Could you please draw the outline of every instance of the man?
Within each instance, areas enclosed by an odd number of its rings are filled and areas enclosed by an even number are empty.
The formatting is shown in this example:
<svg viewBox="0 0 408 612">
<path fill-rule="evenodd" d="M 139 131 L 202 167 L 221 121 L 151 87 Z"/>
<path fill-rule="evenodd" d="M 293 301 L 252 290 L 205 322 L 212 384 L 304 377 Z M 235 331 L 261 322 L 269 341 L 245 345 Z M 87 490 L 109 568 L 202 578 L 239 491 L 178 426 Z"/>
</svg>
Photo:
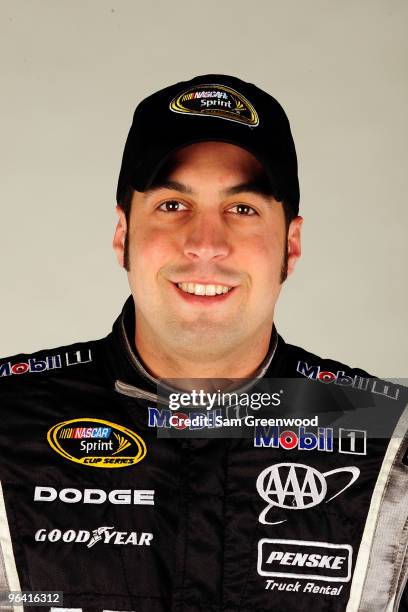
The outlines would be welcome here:
<svg viewBox="0 0 408 612">
<path fill-rule="evenodd" d="M 403 389 L 369 377 L 366 373 L 285 344 L 274 327 L 274 308 L 284 281 L 294 269 L 301 252 L 301 224 L 296 155 L 288 121 L 278 102 L 255 86 L 226 75 L 205 75 L 163 89 L 138 104 L 126 144 L 117 192 L 118 221 L 113 244 L 120 265 L 126 268 L 132 293 L 108 338 L 4 359 L 0 363 L 2 403 L 0 529 L 0 583 L 5 591 L 28 591 L 24 605 L 29 608 L 36 590 L 44 610 L 60 604 L 62 591 L 64 608 L 101 610 L 176 611 L 295 610 L 405 610 L 402 597 L 406 579 L 407 447 Z M 242 397 L 249 398 L 243 426 L 235 429 L 223 402 L 225 389 L 237 398 L 229 407 L 241 415 Z M 284 427 L 250 420 L 267 397 L 259 416 L 303 416 Z M 10 608 L 22 601 L 8 598 Z"/>
</svg>

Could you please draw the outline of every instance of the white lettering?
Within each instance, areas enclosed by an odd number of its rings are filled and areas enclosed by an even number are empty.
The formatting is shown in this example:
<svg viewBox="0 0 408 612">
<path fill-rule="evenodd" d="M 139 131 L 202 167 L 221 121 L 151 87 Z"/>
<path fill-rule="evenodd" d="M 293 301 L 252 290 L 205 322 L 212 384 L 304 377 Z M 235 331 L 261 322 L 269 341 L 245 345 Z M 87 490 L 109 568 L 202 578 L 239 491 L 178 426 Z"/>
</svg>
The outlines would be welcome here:
<svg viewBox="0 0 408 612">
<path fill-rule="evenodd" d="M 103 504 L 107 499 L 110 503 L 121 505 L 125 504 L 130 505 L 154 505 L 154 500 L 155 490 L 143 490 L 119 489 L 113 490 L 108 493 L 101 489 L 84 489 L 83 491 L 73 488 L 66 488 L 59 491 L 52 487 L 48 487 L 36 486 L 34 492 L 34 501 L 39 502 L 53 502 L 58 498 L 61 502 L 68 503 L 77 503 L 82 502 L 86 504 Z"/>
<path fill-rule="evenodd" d="M 151 541 L 153 538 L 153 534 L 151 533 L 145 533 L 143 532 L 140 537 L 139 544 L 140 545 L 147 545 L 149 546 Z"/>
<path fill-rule="evenodd" d="M 48 533 L 48 539 L 51 543 L 52 542 L 58 541 L 61 537 L 61 531 L 57 529 L 54 529 Z"/>
<path fill-rule="evenodd" d="M 70 542 L 74 541 L 76 536 L 76 532 L 72 529 L 65 532 L 64 533 L 62 537 L 63 541 L 66 542 Z"/>
<path fill-rule="evenodd" d="M 81 492 L 79 490 L 71 488 L 66 488 L 61 491 L 59 495 L 60 500 L 66 503 L 76 503 L 80 501 L 82 496 Z"/>
<path fill-rule="evenodd" d="M 125 544 L 125 537 L 127 534 L 127 532 L 116 532 L 116 536 L 114 542 L 114 544 L 118 545 L 119 544 Z"/>
<path fill-rule="evenodd" d="M 54 501 L 57 497 L 57 491 L 52 487 L 44 487 L 36 486 L 35 488 L 34 497 L 34 501 Z"/>
<path fill-rule="evenodd" d="M 66 543 L 76 542 L 81 543 L 89 542 L 87 546 L 91 547 L 102 540 L 104 544 L 125 545 L 143 545 L 150 546 L 154 534 L 143 532 L 139 534 L 136 532 L 110 531 L 113 527 L 101 527 L 92 531 L 92 538 L 90 532 L 86 530 L 81 530 L 77 531 L 73 529 L 69 529 L 64 532 L 58 529 L 52 529 L 48 533 L 46 529 L 38 529 L 34 537 L 35 541 L 40 542 L 48 541 L 53 543 L 61 540 Z"/>
</svg>

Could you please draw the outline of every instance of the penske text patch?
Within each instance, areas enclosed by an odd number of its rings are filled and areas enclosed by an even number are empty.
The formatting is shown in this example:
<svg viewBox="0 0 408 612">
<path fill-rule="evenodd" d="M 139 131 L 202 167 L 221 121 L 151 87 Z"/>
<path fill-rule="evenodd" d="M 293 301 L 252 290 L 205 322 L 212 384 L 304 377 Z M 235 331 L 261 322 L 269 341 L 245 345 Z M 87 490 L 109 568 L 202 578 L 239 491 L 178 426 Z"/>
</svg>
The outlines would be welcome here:
<svg viewBox="0 0 408 612">
<path fill-rule="evenodd" d="M 173 99 L 170 104 L 170 109 L 174 112 L 188 114 L 220 117 L 229 120 L 255 127 L 259 125 L 259 117 L 253 105 L 241 94 L 237 91 L 227 86 L 215 84 L 205 84 L 192 87 L 184 91 Z"/>
<path fill-rule="evenodd" d="M 131 466 L 141 461 L 146 455 L 147 450 L 145 442 L 138 434 L 123 426 L 104 420 L 83 417 L 62 422 L 51 427 L 47 434 L 47 439 L 52 449 L 67 460 L 87 466 L 99 468 L 117 468 Z"/>
<path fill-rule="evenodd" d="M 334 544 L 325 542 L 303 541 L 264 538 L 258 542 L 258 574 L 262 576 L 270 576 L 284 578 L 310 579 L 334 582 L 347 582 L 351 579 L 352 547 L 346 544 Z"/>
</svg>

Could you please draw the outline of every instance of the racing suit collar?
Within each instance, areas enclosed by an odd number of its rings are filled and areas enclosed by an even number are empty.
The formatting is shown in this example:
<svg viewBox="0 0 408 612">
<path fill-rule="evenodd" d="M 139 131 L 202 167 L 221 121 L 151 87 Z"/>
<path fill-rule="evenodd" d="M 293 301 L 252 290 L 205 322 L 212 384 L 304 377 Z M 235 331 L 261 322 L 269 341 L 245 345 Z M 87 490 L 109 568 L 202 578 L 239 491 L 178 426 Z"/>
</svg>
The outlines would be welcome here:
<svg viewBox="0 0 408 612">
<path fill-rule="evenodd" d="M 134 340 L 135 334 L 135 310 L 133 297 L 129 296 L 125 303 L 121 313 L 113 325 L 112 333 L 107 338 L 109 345 L 106 356 L 109 368 L 113 377 L 113 381 L 116 391 L 124 394 L 147 399 L 157 399 L 157 386 L 163 384 L 147 371 L 137 351 Z M 276 376 L 279 361 L 278 354 L 282 352 L 284 342 L 277 332 L 274 324 L 273 326 L 268 352 L 253 378 L 261 378 L 265 376 Z"/>
</svg>

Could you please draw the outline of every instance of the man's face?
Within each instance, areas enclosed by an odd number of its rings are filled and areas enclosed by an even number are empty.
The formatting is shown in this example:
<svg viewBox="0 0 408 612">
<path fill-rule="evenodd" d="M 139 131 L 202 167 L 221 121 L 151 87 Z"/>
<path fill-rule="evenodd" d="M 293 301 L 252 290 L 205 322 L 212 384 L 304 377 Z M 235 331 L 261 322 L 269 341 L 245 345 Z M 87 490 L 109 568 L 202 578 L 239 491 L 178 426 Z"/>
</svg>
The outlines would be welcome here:
<svg viewBox="0 0 408 612">
<path fill-rule="evenodd" d="M 119 221 L 113 243 L 119 260 L 123 266 L 124 240 L 127 231 L 129 255 L 128 279 L 136 306 L 136 338 L 143 336 L 157 346 L 162 346 L 191 358 L 213 359 L 270 334 L 275 306 L 281 287 L 281 275 L 285 250 L 289 244 L 288 273 L 292 271 L 300 252 L 300 216 L 291 222 L 287 238 L 283 206 L 261 190 L 265 180 L 262 166 L 250 153 L 236 146 L 218 142 L 208 142 L 187 146 L 175 154 L 168 173 L 154 188 L 144 193 L 134 191 L 128 228 L 123 210 L 119 209 Z"/>
</svg>

